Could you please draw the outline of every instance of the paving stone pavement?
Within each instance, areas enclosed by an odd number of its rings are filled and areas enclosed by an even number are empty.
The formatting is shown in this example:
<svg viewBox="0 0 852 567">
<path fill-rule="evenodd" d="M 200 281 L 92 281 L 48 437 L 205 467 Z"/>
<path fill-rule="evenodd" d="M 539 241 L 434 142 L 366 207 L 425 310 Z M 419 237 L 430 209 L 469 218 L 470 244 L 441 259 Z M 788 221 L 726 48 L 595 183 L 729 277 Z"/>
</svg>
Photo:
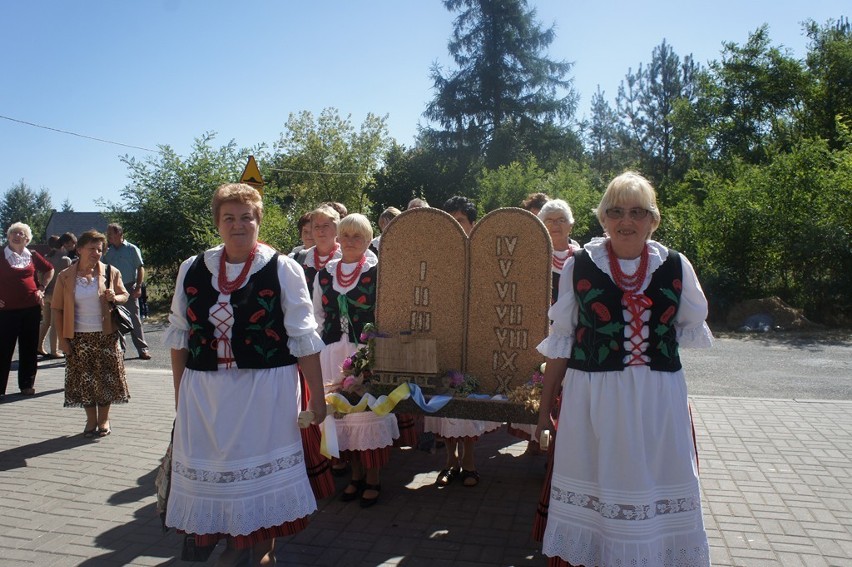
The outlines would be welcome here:
<svg viewBox="0 0 852 567">
<path fill-rule="evenodd" d="M 80 408 L 63 408 L 64 363 L 46 360 L 40 364 L 35 397 L 26 399 L 11 392 L 0 406 L 0 566 L 35 565 L 44 566 L 193 565 L 177 560 L 181 538 L 172 531 L 164 534 L 155 511 L 153 483 L 159 460 L 165 450 L 173 417 L 171 372 L 134 360 L 127 361 L 131 403 L 112 408 L 112 436 L 97 440 L 83 439 L 84 414 Z M 698 439 L 705 514 L 714 566 L 852 566 L 852 413 L 852 402 L 692 396 L 691 400 Z M 277 541 L 278 565 L 293 566 L 543 566 L 547 562 L 529 536 L 544 468 L 544 457 L 524 454 L 525 445 L 502 430 L 483 437 L 476 448 L 482 483 L 471 489 L 457 483 L 441 490 L 432 484 L 443 462 L 443 455 L 414 450 L 396 450 L 383 476 L 381 502 L 367 511 L 332 498 L 321 501 L 307 531 Z M 12 375 L 9 393 L 16 383 Z"/>
</svg>

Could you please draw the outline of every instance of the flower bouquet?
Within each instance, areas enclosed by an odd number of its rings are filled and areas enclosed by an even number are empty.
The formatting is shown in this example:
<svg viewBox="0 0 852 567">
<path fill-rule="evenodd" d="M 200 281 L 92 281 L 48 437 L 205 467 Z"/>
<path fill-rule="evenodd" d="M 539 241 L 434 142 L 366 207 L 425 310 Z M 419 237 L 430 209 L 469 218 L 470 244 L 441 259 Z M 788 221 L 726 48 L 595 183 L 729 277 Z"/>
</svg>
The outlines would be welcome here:
<svg viewBox="0 0 852 567">
<path fill-rule="evenodd" d="M 372 367 L 374 360 L 375 338 L 382 336 L 372 323 L 367 323 L 359 339 L 364 346 L 345 359 L 341 366 L 344 377 L 340 391 L 362 395 L 366 390 L 372 376 Z"/>
<path fill-rule="evenodd" d="M 442 381 L 445 386 L 451 390 L 454 396 L 459 397 L 465 397 L 471 394 L 476 393 L 479 389 L 479 384 L 475 377 L 469 374 L 465 374 L 455 370 L 450 370 L 445 375 Z"/>
<path fill-rule="evenodd" d="M 530 379 L 525 383 L 516 387 L 509 392 L 507 397 L 510 402 L 523 404 L 526 409 L 534 413 L 538 413 L 543 385 L 544 372 L 546 363 L 542 363 L 533 373 Z"/>
</svg>

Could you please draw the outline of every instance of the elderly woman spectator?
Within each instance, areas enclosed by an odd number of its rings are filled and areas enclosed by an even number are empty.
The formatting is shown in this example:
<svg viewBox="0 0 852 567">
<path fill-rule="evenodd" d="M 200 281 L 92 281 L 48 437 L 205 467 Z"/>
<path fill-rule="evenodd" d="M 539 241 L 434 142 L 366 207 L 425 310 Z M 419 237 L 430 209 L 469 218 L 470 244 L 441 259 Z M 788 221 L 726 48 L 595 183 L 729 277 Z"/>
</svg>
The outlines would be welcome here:
<svg viewBox="0 0 852 567">
<path fill-rule="evenodd" d="M 53 278 L 45 288 L 42 311 L 42 319 L 39 331 L 38 348 L 38 355 L 47 356 L 53 359 L 63 358 L 64 354 L 58 353 L 58 338 L 55 327 L 52 326 L 51 304 L 56 278 Z M 64 253 L 64 249 L 60 244 L 59 236 L 53 235 L 48 238 L 49 251 L 44 257 L 50 262 L 54 269 L 54 273 L 58 274 L 72 264 L 72 260 Z M 49 332 L 49 353 L 43 350 L 44 341 Z"/>
<path fill-rule="evenodd" d="M 556 390 L 562 384 L 564 394 L 559 417 L 560 434 L 556 436 L 550 507 L 542 549 L 552 565 L 710 565 L 709 550 L 702 516 L 697 457 L 684 375 L 679 357 L 679 347 L 710 347 L 713 338 L 706 324 L 707 302 L 692 266 L 684 256 L 650 239 L 661 220 L 654 188 L 638 173 L 626 172 L 610 182 L 595 213 L 607 236 L 593 240 L 567 260 L 562 272 L 558 302 L 550 308 L 551 334 L 537 348 L 547 359 L 537 433 L 551 426 L 550 410 Z"/>
<path fill-rule="evenodd" d="M 52 302 L 53 323 L 59 337 L 59 344 L 66 356 L 65 407 L 84 407 L 86 414 L 86 425 L 83 432 L 84 437 L 105 437 L 111 434 L 109 411 L 113 403 L 127 403 L 130 399 L 117 329 L 111 316 L 113 304 L 124 304 L 130 296 L 123 285 L 120 273 L 99 261 L 107 245 L 106 236 L 93 229 L 82 234 L 77 242 L 78 261 L 58 275 Z"/>
<path fill-rule="evenodd" d="M 345 360 L 359 348 L 365 325 L 374 322 L 376 293 L 377 258 L 366 250 L 372 238 L 372 229 L 367 217 L 354 212 L 339 222 L 339 236 L 342 252 L 341 258 L 332 260 L 317 273 L 314 283 L 313 301 L 315 314 L 325 346 L 320 358 L 325 389 L 330 392 L 342 389 L 344 378 L 341 368 Z M 380 494 L 380 470 L 388 463 L 392 443 L 399 435 L 396 417 L 391 414 L 379 416 L 368 410 L 347 415 L 335 421 L 342 459 L 348 460 L 351 466 L 351 480 L 341 496 L 342 501 L 352 501 L 360 496 L 360 506 L 368 507 L 376 503 Z"/>
<path fill-rule="evenodd" d="M 32 232 L 29 226 L 17 221 L 7 229 L 7 243 L 0 258 L 0 387 L 0 399 L 4 398 L 16 343 L 19 351 L 18 382 L 21 394 L 31 396 L 35 394 L 34 386 L 37 370 L 37 358 L 39 327 L 44 291 L 54 274 L 52 265 L 37 252 L 28 250 L 26 245 L 32 240 Z"/>
<path fill-rule="evenodd" d="M 274 538 L 300 532 L 317 506 L 307 474 L 297 419 L 300 407 L 297 362 L 313 394 L 309 405 L 314 423 L 320 423 L 326 416 L 318 354 L 324 345 L 318 335 L 303 270 L 296 262 L 257 240 L 263 216 L 263 203 L 259 192 L 245 184 L 225 184 L 216 189 L 212 201 L 212 215 L 223 243 L 183 262 L 178 273 L 165 340 L 171 351 L 176 407 L 171 484 L 165 524 L 194 536 L 196 546 L 209 547 L 224 538 L 228 542 L 219 562 L 234 565 L 251 553 L 253 565 L 274 565 Z"/>
</svg>

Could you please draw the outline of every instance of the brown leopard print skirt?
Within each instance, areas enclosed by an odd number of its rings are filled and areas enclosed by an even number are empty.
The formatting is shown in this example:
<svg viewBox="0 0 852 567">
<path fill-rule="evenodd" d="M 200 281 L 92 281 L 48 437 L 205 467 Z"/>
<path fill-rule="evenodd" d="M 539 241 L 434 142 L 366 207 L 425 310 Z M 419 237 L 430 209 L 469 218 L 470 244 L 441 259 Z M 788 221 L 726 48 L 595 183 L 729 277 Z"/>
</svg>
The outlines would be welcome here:
<svg viewBox="0 0 852 567">
<path fill-rule="evenodd" d="M 128 402 L 130 398 L 123 361 L 123 356 L 119 346 L 117 332 L 108 335 L 101 332 L 76 333 L 71 342 L 71 350 L 66 354 L 65 407 L 83 407 L 102 406 Z"/>
</svg>

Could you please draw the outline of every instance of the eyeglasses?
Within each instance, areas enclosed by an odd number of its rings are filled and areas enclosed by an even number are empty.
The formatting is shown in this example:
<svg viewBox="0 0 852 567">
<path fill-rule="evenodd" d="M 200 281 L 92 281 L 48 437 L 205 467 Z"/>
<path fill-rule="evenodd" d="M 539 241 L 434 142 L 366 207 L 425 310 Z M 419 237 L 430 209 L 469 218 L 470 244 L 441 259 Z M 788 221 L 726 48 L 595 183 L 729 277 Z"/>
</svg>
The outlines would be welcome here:
<svg viewBox="0 0 852 567">
<path fill-rule="evenodd" d="M 646 218 L 651 211 L 645 208 L 637 207 L 626 209 L 617 207 L 606 209 L 605 213 L 607 217 L 611 219 L 622 219 L 627 212 L 632 220 L 641 220 Z"/>
<path fill-rule="evenodd" d="M 568 220 L 564 217 L 559 217 L 557 218 L 546 218 L 542 221 L 546 226 L 559 225 L 567 225 L 569 224 Z"/>
</svg>

